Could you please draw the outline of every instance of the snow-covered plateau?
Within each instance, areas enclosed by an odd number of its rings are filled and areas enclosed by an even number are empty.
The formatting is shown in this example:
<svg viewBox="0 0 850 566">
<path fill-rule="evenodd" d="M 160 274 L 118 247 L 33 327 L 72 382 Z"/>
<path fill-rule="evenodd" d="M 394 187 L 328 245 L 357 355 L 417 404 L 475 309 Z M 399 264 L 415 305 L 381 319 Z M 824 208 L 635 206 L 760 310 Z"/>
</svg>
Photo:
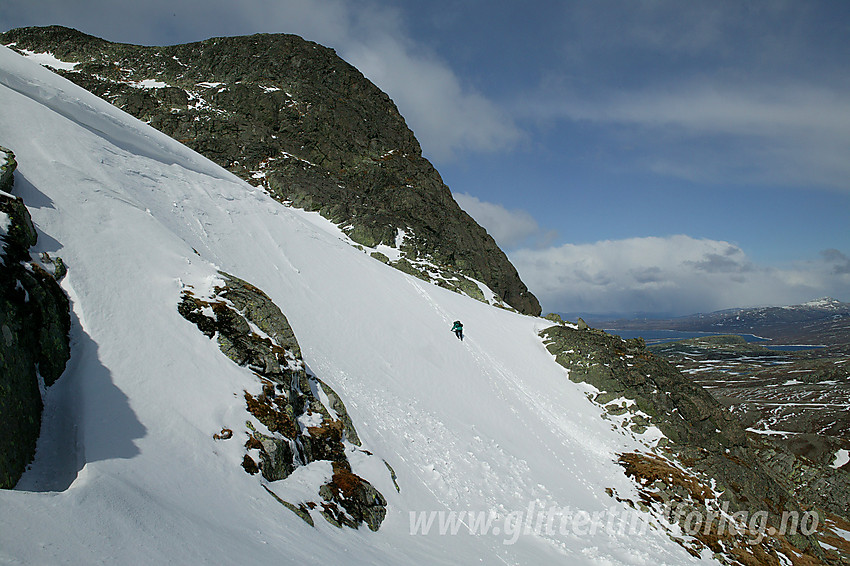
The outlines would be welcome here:
<svg viewBox="0 0 850 566">
<path fill-rule="evenodd" d="M 45 392 L 45 413 L 36 458 L 15 489 L 0 492 L 0 564 L 454 564 L 679 565 L 712 561 L 691 556 L 648 516 L 633 510 L 606 494 L 606 487 L 625 497 L 637 492 L 617 462 L 618 454 L 643 448 L 639 440 L 615 431 L 586 396 L 589 386 L 573 383 L 545 349 L 538 332 L 552 323 L 489 306 L 399 272 L 349 245 L 336 227 L 315 214 L 288 208 L 171 139 L 11 50 L 0 48 L 0 144 L 14 151 L 18 164 L 14 192 L 26 202 L 40 236 L 35 251 L 62 257 L 69 270 L 61 283 L 72 303 L 72 357 L 61 379 Z M 373 484 L 387 499 L 387 516 L 379 530 L 336 528 L 317 515 L 313 528 L 267 493 L 262 478 L 243 471 L 246 411 L 242 392 L 258 386 L 252 371 L 235 364 L 176 310 L 182 288 L 210 286 L 220 269 L 258 286 L 281 308 L 295 331 L 308 368 L 341 395 L 369 457 L 351 454 L 352 470 Z M 320 461 L 268 487 L 294 503 L 331 467 Z M 453 320 L 463 320 L 466 337 L 461 343 L 449 331 Z M 237 432 L 228 441 L 212 438 L 224 426 Z M 472 522 L 486 513 L 492 520 L 489 528 Z M 444 522 L 465 513 L 454 530 Z M 382 459 L 395 471 L 398 490 Z"/>
</svg>

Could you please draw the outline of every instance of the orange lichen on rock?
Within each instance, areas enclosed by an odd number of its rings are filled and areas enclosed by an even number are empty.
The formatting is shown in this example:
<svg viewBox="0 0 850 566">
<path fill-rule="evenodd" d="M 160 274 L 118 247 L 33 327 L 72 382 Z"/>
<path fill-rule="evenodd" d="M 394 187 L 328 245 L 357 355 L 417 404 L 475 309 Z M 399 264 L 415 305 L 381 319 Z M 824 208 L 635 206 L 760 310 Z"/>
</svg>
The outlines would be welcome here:
<svg viewBox="0 0 850 566">
<path fill-rule="evenodd" d="M 253 415 L 271 431 L 280 433 L 289 438 L 293 439 L 297 437 L 299 433 L 298 428 L 288 414 L 273 403 L 272 398 L 265 395 L 261 395 L 255 396 L 245 390 L 244 395 L 249 412 Z"/>
<path fill-rule="evenodd" d="M 654 454 L 628 453 L 620 455 L 619 462 L 625 469 L 626 474 L 642 484 L 651 484 L 658 480 L 669 486 L 675 486 L 683 488 L 696 500 L 703 504 L 710 496 L 712 492 L 693 477 L 688 475 L 681 469 L 672 465 L 669 461 Z"/>
</svg>

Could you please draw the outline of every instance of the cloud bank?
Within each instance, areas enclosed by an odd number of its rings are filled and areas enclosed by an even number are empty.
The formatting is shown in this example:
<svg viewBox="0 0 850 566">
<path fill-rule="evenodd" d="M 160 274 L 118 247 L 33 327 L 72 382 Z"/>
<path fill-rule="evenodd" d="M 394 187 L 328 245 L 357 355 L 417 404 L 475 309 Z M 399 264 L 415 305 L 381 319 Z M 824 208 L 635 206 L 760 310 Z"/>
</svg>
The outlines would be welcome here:
<svg viewBox="0 0 850 566">
<path fill-rule="evenodd" d="M 520 209 L 509 209 L 464 193 L 455 193 L 454 198 L 478 223 L 484 226 L 508 255 L 528 287 L 536 295 L 547 312 L 622 313 L 649 313 L 676 316 L 739 307 L 797 304 L 829 295 L 840 300 L 850 300 L 850 256 L 837 249 L 823 250 L 817 257 L 779 267 L 761 264 L 751 259 L 740 245 L 726 241 L 692 237 L 684 234 L 662 237 L 639 237 L 579 244 L 551 245 L 557 234 L 546 234 L 530 214 Z"/>
<path fill-rule="evenodd" d="M 509 210 L 501 205 L 483 201 L 471 195 L 464 193 L 454 193 L 453 196 L 458 203 L 474 220 L 487 229 L 489 233 L 503 249 L 513 249 L 522 245 L 538 247 L 548 245 L 558 235 L 554 232 L 543 232 L 535 219 L 526 211 L 519 209 Z"/>
<path fill-rule="evenodd" d="M 522 249 L 508 254 L 525 282 L 548 310 L 564 312 L 613 313 L 647 312 L 680 315 L 744 306 L 796 304 L 826 295 L 848 301 L 846 294 L 850 286 L 850 258 L 838 250 L 826 250 L 817 258 L 784 267 L 770 267 L 754 263 L 739 246 L 729 242 L 675 235 L 667 237 L 652 237 L 609 240 L 580 245 L 570 244 L 538 250 Z"/>
<path fill-rule="evenodd" d="M 717 79 L 710 81 L 700 79 L 689 83 L 663 84 L 628 92 L 602 92 L 590 99 L 579 93 L 553 90 L 527 107 L 537 120 L 556 119 L 592 123 L 599 127 L 616 128 L 620 139 L 627 139 L 635 148 L 645 170 L 690 181 L 825 187 L 849 191 L 850 161 L 846 157 L 850 152 L 850 94 L 823 86 L 778 83 L 769 85 L 726 84 Z"/>
<path fill-rule="evenodd" d="M 516 112 L 547 126 L 553 121 L 604 132 L 610 148 L 617 144 L 631 148 L 629 154 L 616 156 L 645 171 L 690 181 L 710 183 L 815 187 L 850 191 L 850 159 L 850 81 L 846 63 L 850 54 L 845 40 L 848 5 L 792 2 L 684 2 L 673 0 L 628 3 L 600 0 L 590 3 L 571 3 L 563 8 L 563 36 L 560 63 L 522 98 Z"/>
</svg>

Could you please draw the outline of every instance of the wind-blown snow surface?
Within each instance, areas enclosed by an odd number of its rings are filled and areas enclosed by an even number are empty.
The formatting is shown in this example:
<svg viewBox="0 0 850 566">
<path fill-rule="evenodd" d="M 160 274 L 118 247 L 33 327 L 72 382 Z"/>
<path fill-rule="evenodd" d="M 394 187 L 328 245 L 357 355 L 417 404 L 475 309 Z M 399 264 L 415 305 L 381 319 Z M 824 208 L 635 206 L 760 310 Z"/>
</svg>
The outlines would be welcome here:
<svg viewBox="0 0 850 566">
<path fill-rule="evenodd" d="M 616 453 L 641 446 L 613 430 L 585 396 L 585 387 L 571 383 L 536 335 L 549 322 L 503 311 L 412 278 L 371 258 L 342 241 L 337 230 L 316 215 L 286 208 L 174 141 L 4 47 L 0 49 L 0 141 L 15 152 L 19 165 L 14 191 L 25 199 L 39 232 L 38 250 L 61 256 L 70 269 L 62 284 L 73 301 L 73 355 L 66 372 L 46 394 L 45 422 L 36 460 L 14 491 L 0 492 L 0 563 L 245 564 L 682 564 L 699 562 L 653 527 L 641 535 L 618 534 L 605 528 L 532 529 L 507 545 L 505 535 L 438 534 L 410 534 L 410 511 L 497 511 L 500 518 L 552 506 L 598 513 L 619 505 L 603 491 L 610 486 L 623 496 L 635 493 L 616 461 Z M 281 307 L 295 330 L 309 368 L 341 395 L 371 458 L 353 458 L 355 472 L 372 482 L 388 499 L 388 515 L 380 531 L 336 529 L 317 516 L 313 529 L 263 491 L 262 480 L 241 470 L 246 415 L 241 390 L 258 388 L 255 377 L 226 358 L 214 343 L 176 313 L 182 284 L 209 285 L 218 267 L 260 287 Z M 286 497 L 298 492 L 299 473 L 269 487 Z M 454 319 L 463 320 L 468 338 L 460 343 L 449 330 Z M 230 441 L 215 441 L 211 436 L 225 425 L 238 432 Z M 381 458 L 393 465 L 401 490 L 398 494 Z"/>
</svg>

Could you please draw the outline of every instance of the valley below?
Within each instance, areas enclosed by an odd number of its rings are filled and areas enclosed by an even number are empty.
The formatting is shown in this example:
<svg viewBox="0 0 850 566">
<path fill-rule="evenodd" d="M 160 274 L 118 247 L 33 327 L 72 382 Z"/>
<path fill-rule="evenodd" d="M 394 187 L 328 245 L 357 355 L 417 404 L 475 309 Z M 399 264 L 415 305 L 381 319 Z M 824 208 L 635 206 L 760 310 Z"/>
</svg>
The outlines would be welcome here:
<svg viewBox="0 0 850 566">
<path fill-rule="evenodd" d="M 668 360 L 695 383 L 705 388 L 724 406 L 728 408 L 751 434 L 769 438 L 782 443 L 791 451 L 821 464 L 834 465 L 840 451 L 850 447 L 850 345 L 838 345 L 807 350 L 787 351 L 771 350 L 756 343 L 749 343 L 738 335 L 695 338 L 653 345 L 650 349 Z"/>
<path fill-rule="evenodd" d="M 738 419 L 751 436 L 780 443 L 789 451 L 819 464 L 850 470 L 846 456 L 850 442 L 850 303 L 826 297 L 793 306 L 732 309 L 663 320 L 641 319 L 610 321 L 603 323 L 610 333 L 644 337 L 653 352 L 665 358 L 696 384 L 705 388 Z"/>
<path fill-rule="evenodd" d="M 653 344 L 646 349 L 667 360 L 685 376 L 710 393 L 744 428 L 756 456 L 804 505 L 824 508 L 828 513 L 824 523 L 825 529 L 818 535 L 819 543 L 833 559 L 842 564 L 850 562 L 850 545 L 844 535 L 850 526 L 843 518 L 850 505 L 850 343 L 798 350 L 768 349 L 763 342 L 749 342 L 741 335 L 706 335 L 698 337 Z"/>
</svg>

